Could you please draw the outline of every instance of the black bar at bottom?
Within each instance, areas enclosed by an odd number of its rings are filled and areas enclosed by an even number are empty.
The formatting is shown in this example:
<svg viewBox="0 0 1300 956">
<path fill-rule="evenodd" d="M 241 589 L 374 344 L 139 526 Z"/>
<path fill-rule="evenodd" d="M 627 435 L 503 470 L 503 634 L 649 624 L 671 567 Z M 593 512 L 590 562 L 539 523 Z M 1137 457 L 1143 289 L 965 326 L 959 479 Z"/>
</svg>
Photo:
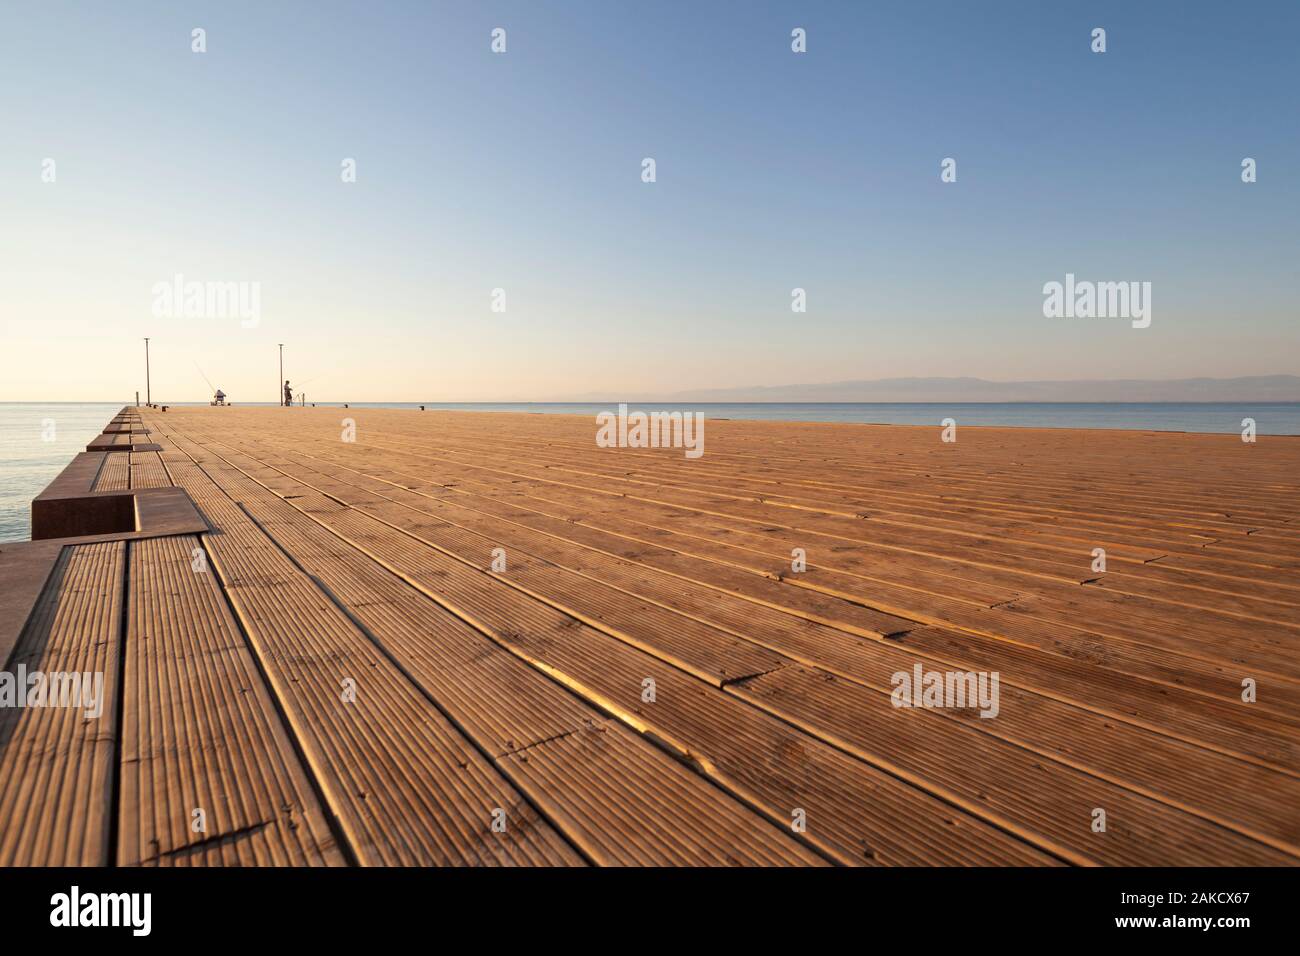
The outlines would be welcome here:
<svg viewBox="0 0 1300 956">
<path fill-rule="evenodd" d="M 56 869 L 0 869 L 0 904 L 6 944 L 32 937 L 80 937 L 79 942 L 241 944 L 259 949 L 273 941 L 336 946 L 351 941 L 399 945 L 400 939 L 423 940 L 433 947 L 496 947 L 502 938 L 523 937 L 538 946 L 571 945 L 603 938 L 602 947 L 683 946 L 689 938 L 779 951 L 787 938 L 801 956 L 838 938 L 844 943 L 916 945 L 986 945 L 998 938 L 1032 933 L 1050 945 L 1100 937 L 1151 939 L 1199 937 L 1230 945 L 1252 931 L 1294 928 L 1295 869 L 831 870 L 615 870 L 531 871 L 430 869 L 334 870 Z M 144 898 L 117 894 L 148 894 L 148 936 L 136 932 L 144 928 Z M 52 925 L 114 920 L 119 926 Z"/>
</svg>

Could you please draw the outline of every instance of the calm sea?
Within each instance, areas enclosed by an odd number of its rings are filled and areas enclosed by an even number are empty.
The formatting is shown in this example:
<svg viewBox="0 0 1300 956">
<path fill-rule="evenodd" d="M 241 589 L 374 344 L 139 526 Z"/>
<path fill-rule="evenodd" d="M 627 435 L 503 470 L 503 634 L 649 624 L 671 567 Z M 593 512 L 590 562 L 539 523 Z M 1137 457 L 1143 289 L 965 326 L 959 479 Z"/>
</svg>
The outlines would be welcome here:
<svg viewBox="0 0 1300 956">
<path fill-rule="evenodd" d="M 669 403 L 630 403 L 630 409 L 700 411 L 708 418 L 718 418 L 926 425 L 935 425 L 948 416 L 963 425 L 1129 429 L 1227 433 L 1240 431 L 1242 418 L 1254 418 L 1259 435 L 1300 435 L 1300 403 L 723 403 L 719 404 Z M 0 403 L 0 541 L 26 540 L 30 531 L 30 502 L 103 427 L 123 403 Z M 431 409 L 594 415 L 617 407 L 615 403 L 424 403 Z M 353 403 L 353 407 L 416 408 L 418 403 Z M 342 403 L 317 403 L 318 407 L 335 407 Z"/>
<path fill-rule="evenodd" d="M 70 403 L 31 404 L 27 403 L 0 403 L 0 541 L 26 540 L 30 534 L 30 501 L 92 440 L 99 435 L 111 417 L 121 408 L 123 402 L 74 404 Z"/>
</svg>

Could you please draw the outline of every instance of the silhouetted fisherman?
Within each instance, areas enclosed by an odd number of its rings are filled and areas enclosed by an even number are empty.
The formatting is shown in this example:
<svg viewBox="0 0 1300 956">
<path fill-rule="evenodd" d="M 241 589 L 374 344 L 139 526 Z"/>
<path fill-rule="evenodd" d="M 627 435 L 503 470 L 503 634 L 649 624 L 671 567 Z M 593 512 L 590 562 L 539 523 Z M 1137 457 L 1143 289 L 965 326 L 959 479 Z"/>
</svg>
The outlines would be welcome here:
<svg viewBox="0 0 1300 956">
<path fill-rule="evenodd" d="M 292 406 L 293 398 L 289 380 L 286 380 L 284 386 L 284 400 L 283 404 L 286 406 Z"/>
</svg>

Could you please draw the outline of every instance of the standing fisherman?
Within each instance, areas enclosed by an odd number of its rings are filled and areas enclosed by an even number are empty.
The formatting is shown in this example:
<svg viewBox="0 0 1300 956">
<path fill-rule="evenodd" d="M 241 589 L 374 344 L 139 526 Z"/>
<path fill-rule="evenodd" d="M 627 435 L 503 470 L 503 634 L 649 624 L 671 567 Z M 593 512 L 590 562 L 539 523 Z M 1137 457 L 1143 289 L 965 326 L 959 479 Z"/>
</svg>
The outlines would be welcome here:
<svg viewBox="0 0 1300 956">
<path fill-rule="evenodd" d="M 284 384 L 284 397 L 283 406 L 292 406 L 293 402 L 292 392 L 289 380 L 286 380 Z"/>
</svg>

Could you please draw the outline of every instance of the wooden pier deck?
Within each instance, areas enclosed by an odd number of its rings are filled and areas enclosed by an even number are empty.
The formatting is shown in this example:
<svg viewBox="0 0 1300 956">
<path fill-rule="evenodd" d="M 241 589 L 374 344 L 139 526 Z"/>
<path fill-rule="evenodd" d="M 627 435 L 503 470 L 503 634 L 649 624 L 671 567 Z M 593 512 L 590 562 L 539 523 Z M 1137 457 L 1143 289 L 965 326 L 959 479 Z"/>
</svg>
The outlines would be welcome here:
<svg viewBox="0 0 1300 956">
<path fill-rule="evenodd" d="M 369 409 L 127 408 L 38 502 L 45 541 L 0 546 L 0 657 L 7 670 L 103 673 L 102 714 L 66 707 L 0 707 L 0 865 L 590 865 L 1295 865 L 1300 847 L 1300 438 L 961 427 L 953 444 L 933 428 L 708 420 L 704 456 L 691 460 L 679 449 L 598 448 L 590 417 Z M 895 674 L 925 671 L 999 675 L 997 716 L 966 707 L 894 707 Z"/>
</svg>

